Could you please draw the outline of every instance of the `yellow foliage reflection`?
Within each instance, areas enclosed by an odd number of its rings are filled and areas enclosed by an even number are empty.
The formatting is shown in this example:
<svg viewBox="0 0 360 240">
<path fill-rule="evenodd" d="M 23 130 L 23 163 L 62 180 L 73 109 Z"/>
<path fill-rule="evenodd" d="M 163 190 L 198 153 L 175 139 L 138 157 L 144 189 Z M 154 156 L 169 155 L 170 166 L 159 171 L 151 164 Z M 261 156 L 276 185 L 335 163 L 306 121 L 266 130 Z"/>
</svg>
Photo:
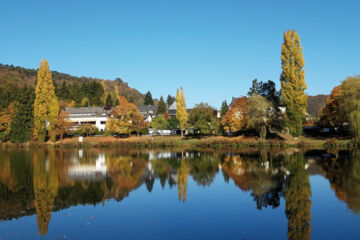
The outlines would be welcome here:
<svg viewBox="0 0 360 240">
<path fill-rule="evenodd" d="M 106 160 L 109 174 L 116 186 L 115 195 L 117 199 L 120 193 L 124 190 L 128 192 L 135 188 L 139 182 L 140 177 L 144 174 L 145 166 L 146 162 L 142 159 L 138 158 L 134 158 L 131 156 L 119 156 L 115 157 L 110 157 Z"/>
<path fill-rule="evenodd" d="M 293 154 L 288 161 L 287 167 L 290 174 L 288 177 L 286 186 L 285 191 L 286 209 L 286 213 L 288 220 L 288 238 L 292 240 L 297 239 L 301 240 L 310 239 L 311 231 L 311 207 L 312 203 L 310 199 L 311 195 L 311 191 L 309 179 L 309 175 L 305 169 L 305 162 L 303 154 L 297 153 Z"/>
<path fill-rule="evenodd" d="M 185 159 L 181 159 L 180 166 L 177 171 L 178 179 L 178 196 L 180 201 L 185 202 L 187 197 L 187 193 L 188 181 L 189 168 L 187 163 Z"/>
<path fill-rule="evenodd" d="M 51 213 L 54 206 L 54 199 L 57 193 L 58 189 L 58 178 L 56 169 L 55 164 L 55 151 L 50 151 L 46 157 L 45 151 L 39 151 L 34 154 L 34 190 L 35 198 L 34 203 L 36 210 L 38 229 L 39 233 L 45 236 L 48 231 L 48 225 L 50 221 L 51 217 Z"/>
</svg>

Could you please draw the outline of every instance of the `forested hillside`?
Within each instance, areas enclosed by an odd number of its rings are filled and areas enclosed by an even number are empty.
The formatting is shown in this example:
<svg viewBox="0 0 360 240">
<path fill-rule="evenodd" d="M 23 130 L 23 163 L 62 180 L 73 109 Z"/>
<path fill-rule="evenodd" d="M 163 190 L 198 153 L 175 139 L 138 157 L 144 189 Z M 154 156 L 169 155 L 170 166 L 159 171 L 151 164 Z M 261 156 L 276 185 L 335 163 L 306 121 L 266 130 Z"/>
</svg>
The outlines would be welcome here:
<svg viewBox="0 0 360 240">
<path fill-rule="evenodd" d="M 81 104 L 82 99 L 87 98 L 90 104 L 95 105 L 101 105 L 99 98 L 103 95 L 103 92 L 101 83 L 102 79 L 87 77 L 78 77 L 56 71 L 52 71 L 53 80 L 55 85 L 57 95 L 60 100 L 71 100 L 75 101 L 77 106 Z M 17 66 L 0 64 L 0 82 L 1 88 L 5 88 L 10 89 L 26 85 L 34 87 L 37 79 L 37 69 L 29 69 Z M 127 83 L 118 78 L 112 81 L 104 80 L 106 91 L 114 97 L 116 94 L 117 88 L 119 96 L 124 96 L 131 102 L 138 104 L 143 104 L 143 95 L 135 89 L 129 87 Z"/>
<path fill-rule="evenodd" d="M 308 96 L 307 97 L 308 103 L 307 107 L 307 111 L 311 116 L 318 117 L 321 110 L 326 104 L 326 100 L 328 96 L 329 95 L 325 95 L 321 94 L 322 95 Z"/>
</svg>

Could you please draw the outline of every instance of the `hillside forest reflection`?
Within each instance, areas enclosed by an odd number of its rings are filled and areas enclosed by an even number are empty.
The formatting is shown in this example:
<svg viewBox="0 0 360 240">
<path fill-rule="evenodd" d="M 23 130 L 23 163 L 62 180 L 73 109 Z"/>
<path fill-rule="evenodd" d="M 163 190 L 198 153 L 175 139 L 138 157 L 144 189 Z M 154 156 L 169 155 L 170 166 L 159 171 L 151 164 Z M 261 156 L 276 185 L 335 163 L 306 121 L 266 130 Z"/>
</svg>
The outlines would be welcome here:
<svg viewBox="0 0 360 240">
<path fill-rule="evenodd" d="M 323 150 L 314 150 L 303 153 L 294 151 L 280 152 L 255 151 L 247 152 L 208 152 L 186 151 L 145 151 L 137 150 L 129 151 L 107 150 L 53 150 L 1 150 L 0 155 L 0 220 L 10 220 L 36 214 L 37 232 L 45 237 L 48 232 L 52 213 L 77 205 L 96 204 L 106 205 L 106 201 L 111 199 L 120 202 L 143 184 L 149 193 L 153 191 L 155 181 L 159 181 L 161 187 L 165 192 L 168 187 L 177 189 L 178 196 L 174 196 L 181 204 L 192 200 L 188 192 L 188 183 L 191 178 L 199 187 L 208 188 L 213 184 L 218 173 L 226 184 L 236 184 L 239 194 L 250 193 L 254 205 L 260 211 L 266 208 L 275 209 L 279 207 L 283 198 L 285 202 L 285 215 L 287 219 L 287 238 L 292 239 L 310 239 L 312 229 L 311 225 L 312 191 L 309 179 L 311 175 L 320 175 L 327 179 L 338 200 L 343 201 L 354 214 L 360 214 L 360 153 L 344 151 L 330 153 Z"/>
</svg>

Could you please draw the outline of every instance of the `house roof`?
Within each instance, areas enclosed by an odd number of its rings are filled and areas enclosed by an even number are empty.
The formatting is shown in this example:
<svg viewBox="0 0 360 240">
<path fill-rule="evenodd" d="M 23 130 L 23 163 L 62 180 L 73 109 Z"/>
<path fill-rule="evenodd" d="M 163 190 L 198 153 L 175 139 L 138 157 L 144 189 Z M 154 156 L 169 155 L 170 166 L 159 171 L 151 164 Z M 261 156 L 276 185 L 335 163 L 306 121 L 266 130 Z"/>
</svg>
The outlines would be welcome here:
<svg viewBox="0 0 360 240">
<path fill-rule="evenodd" d="M 138 106 L 138 109 L 145 119 L 146 118 L 149 116 L 155 116 L 157 115 L 158 107 L 157 105 L 140 105 L 142 106 Z"/>
<path fill-rule="evenodd" d="M 79 107 L 77 108 L 65 108 L 64 111 L 70 113 L 68 114 L 72 117 L 76 116 L 77 117 L 85 117 L 94 116 L 92 117 L 106 116 L 112 111 L 110 110 L 105 110 L 104 108 L 100 107 Z"/>
<path fill-rule="evenodd" d="M 170 106 L 171 107 L 168 107 L 169 112 L 171 110 L 176 110 L 177 106 L 176 101 L 174 101 Z"/>
<path fill-rule="evenodd" d="M 138 110 L 142 113 L 149 113 L 151 111 L 155 114 L 157 113 L 158 107 L 157 105 L 140 105 L 142 106 L 138 106 Z"/>
</svg>

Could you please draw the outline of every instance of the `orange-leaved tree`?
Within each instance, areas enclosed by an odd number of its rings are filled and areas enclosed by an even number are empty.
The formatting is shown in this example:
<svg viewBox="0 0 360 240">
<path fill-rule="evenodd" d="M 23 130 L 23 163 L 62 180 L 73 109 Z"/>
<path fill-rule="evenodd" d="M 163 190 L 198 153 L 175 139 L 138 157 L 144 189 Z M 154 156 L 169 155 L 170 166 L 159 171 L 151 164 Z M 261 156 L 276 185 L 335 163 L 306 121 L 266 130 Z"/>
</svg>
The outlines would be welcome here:
<svg viewBox="0 0 360 240">
<path fill-rule="evenodd" d="M 0 112 L 0 141 L 5 141 L 9 139 L 10 132 L 11 128 L 10 129 L 11 122 L 16 112 L 16 110 L 15 103 L 11 103 L 7 108 Z"/>
<path fill-rule="evenodd" d="M 122 134 L 129 134 L 133 131 L 138 132 L 146 126 L 143 117 L 137 108 L 134 104 L 128 102 L 124 96 L 120 96 L 118 99 L 119 105 L 115 107 L 111 113 L 109 118 L 106 124 L 106 131 L 111 133 Z"/>
<path fill-rule="evenodd" d="M 226 132 L 237 132 L 243 129 L 246 125 L 248 117 L 247 109 L 248 101 L 246 97 L 242 97 L 234 100 L 229 109 L 225 115 L 222 120 L 222 124 Z"/>
<path fill-rule="evenodd" d="M 341 113 L 341 111 L 339 107 L 339 99 L 341 91 L 341 86 L 335 86 L 331 92 L 330 96 L 328 96 L 325 107 L 321 110 L 321 115 L 318 123 L 322 126 L 340 126 L 346 121 L 345 116 L 345 115 Z"/>
<path fill-rule="evenodd" d="M 64 134 L 69 133 L 71 128 L 73 125 L 74 124 L 69 121 L 69 113 L 65 111 L 62 111 L 59 115 L 56 122 L 55 127 L 58 136 L 59 135 L 62 142 L 63 138 Z"/>
</svg>

